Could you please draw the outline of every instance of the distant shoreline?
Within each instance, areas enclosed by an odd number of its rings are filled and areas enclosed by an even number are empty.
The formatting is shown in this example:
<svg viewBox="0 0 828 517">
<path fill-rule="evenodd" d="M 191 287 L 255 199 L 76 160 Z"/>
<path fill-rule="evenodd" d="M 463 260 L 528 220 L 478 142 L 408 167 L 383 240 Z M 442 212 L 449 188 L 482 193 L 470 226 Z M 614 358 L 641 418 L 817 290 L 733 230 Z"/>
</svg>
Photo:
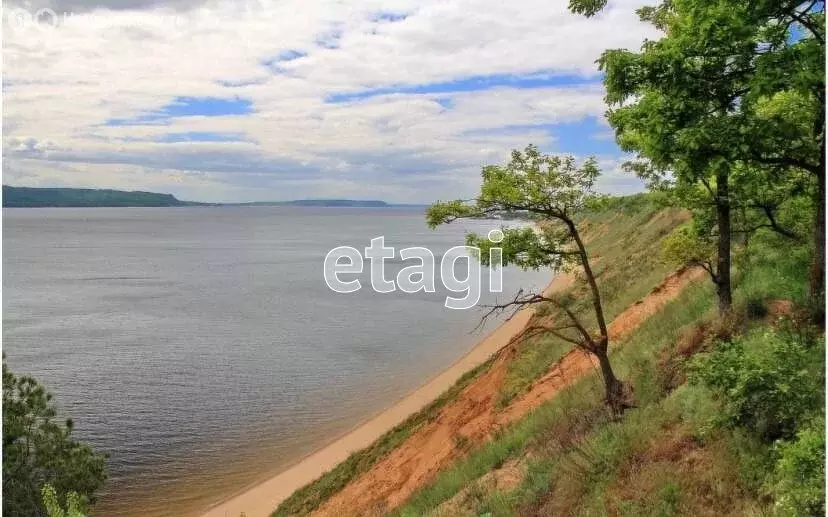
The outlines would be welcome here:
<svg viewBox="0 0 828 517">
<path fill-rule="evenodd" d="M 424 204 L 396 204 L 378 200 L 328 199 L 305 199 L 282 201 L 260 201 L 236 203 L 211 203 L 180 200 L 171 194 L 142 191 L 127 191 L 107 189 L 61 188 L 20 187 L 3 185 L 2 208 L 99 208 L 176 207 L 201 206 L 210 207 L 233 206 L 247 206 L 251 207 L 272 206 L 324 207 L 341 208 L 418 208 L 428 206 Z"/>
<path fill-rule="evenodd" d="M 349 431 L 333 439 L 325 445 L 288 466 L 279 473 L 239 491 L 205 510 L 200 517 L 224 517 L 244 514 L 248 517 L 267 517 L 296 490 L 311 482 L 343 461 L 351 454 L 366 447 L 409 417 L 421 410 L 456 383 L 464 374 L 483 363 L 508 344 L 525 328 L 534 312 L 533 308 L 524 308 L 513 317 L 503 322 L 481 340 L 466 354 L 450 366 L 384 410 L 358 424 Z M 569 280 L 565 274 L 557 274 L 543 292 L 548 293 L 565 288 Z"/>
</svg>

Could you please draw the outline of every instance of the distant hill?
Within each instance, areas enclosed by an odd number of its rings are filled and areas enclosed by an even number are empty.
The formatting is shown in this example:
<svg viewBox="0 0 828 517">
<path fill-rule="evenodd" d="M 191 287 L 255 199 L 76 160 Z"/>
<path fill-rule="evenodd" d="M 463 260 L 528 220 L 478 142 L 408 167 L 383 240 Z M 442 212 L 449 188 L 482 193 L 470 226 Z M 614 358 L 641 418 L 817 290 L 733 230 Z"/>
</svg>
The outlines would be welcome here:
<svg viewBox="0 0 828 517">
<path fill-rule="evenodd" d="M 393 206 L 384 201 L 376 200 L 361 200 L 339 199 L 306 199 L 304 200 L 261 202 L 240 203 L 237 205 L 248 206 L 299 206 L 322 207 L 388 207 Z"/>
<path fill-rule="evenodd" d="M 163 207 L 200 205 L 196 203 L 178 200 L 174 195 L 139 191 L 126 191 L 103 189 L 55 188 L 42 188 L 16 187 L 3 185 L 2 190 L 3 194 L 2 207 Z"/>
<path fill-rule="evenodd" d="M 418 207 L 426 205 L 404 205 L 392 204 L 379 200 L 319 199 L 309 199 L 286 201 L 269 201 L 242 203 L 202 203 L 178 200 L 174 195 L 140 191 L 126 191 L 105 189 L 15 187 L 3 185 L 2 207 L 149 207 L 200 206 L 295 206 L 318 207 Z"/>
</svg>

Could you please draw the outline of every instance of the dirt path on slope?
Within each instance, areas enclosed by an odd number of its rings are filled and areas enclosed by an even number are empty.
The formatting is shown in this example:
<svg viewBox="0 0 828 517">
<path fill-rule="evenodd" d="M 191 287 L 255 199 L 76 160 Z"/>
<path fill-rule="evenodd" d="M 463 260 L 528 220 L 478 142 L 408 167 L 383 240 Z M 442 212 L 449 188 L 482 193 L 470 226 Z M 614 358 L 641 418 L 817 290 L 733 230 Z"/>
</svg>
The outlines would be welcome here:
<svg viewBox="0 0 828 517">
<path fill-rule="evenodd" d="M 322 516 L 379 515 L 405 501 L 416 489 L 433 479 L 438 472 L 464 453 L 470 446 L 482 443 L 498 428 L 516 420 L 580 378 L 594 367 L 590 357 L 580 350 L 573 350 L 553 365 L 549 373 L 534 383 L 531 388 L 502 411 L 496 411 L 496 404 L 509 362 L 517 351 L 517 338 L 501 350 L 493 365 L 476 379 L 440 411 L 438 417 L 420 429 L 366 472 L 329 499 L 313 515 Z M 685 269 L 672 274 L 644 298 L 620 314 L 609 326 L 611 342 L 621 338 L 636 328 L 660 308 L 679 294 L 685 286 L 704 275 L 700 269 Z M 561 279 L 557 289 L 568 284 L 567 280 Z"/>
</svg>

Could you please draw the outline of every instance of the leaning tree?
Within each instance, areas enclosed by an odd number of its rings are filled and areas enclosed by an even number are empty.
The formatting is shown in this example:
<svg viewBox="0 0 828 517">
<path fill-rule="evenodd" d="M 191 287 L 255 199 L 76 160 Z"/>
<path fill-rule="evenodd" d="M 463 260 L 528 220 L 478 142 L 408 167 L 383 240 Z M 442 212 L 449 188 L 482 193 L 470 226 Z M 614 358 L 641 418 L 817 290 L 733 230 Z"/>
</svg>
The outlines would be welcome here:
<svg viewBox="0 0 828 517">
<path fill-rule="evenodd" d="M 519 310 L 523 307 L 539 303 L 550 303 L 560 314 L 559 322 L 542 326 L 541 329 L 583 350 L 597 358 L 605 386 L 605 402 L 616 415 L 630 405 L 631 394 L 626 384 L 619 380 L 614 372 L 608 355 L 609 335 L 596 276 L 590 264 L 589 256 L 575 220 L 576 214 L 601 198 L 592 188 L 600 173 L 594 158 L 579 165 L 572 156 L 563 157 L 543 154 L 531 144 L 523 151 L 513 150 L 510 161 L 504 166 L 496 165 L 485 166 L 482 171 L 483 180 L 479 196 L 472 200 L 459 200 L 435 203 L 427 211 L 428 224 L 431 228 L 463 218 L 478 218 L 510 213 L 522 213 L 533 219 L 536 224 L 530 227 L 503 228 L 503 240 L 495 244 L 487 237 L 471 233 L 466 236 L 466 244 L 479 250 L 478 257 L 483 264 L 490 266 L 490 249 L 499 246 L 502 265 L 515 265 L 524 269 L 552 268 L 556 271 L 581 268 L 587 284 L 595 325 L 588 325 L 566 299 L 552 294 L 518 292 L 512 300 L 502 304 L 490 305 L 488 314 Z"/>
</svg>

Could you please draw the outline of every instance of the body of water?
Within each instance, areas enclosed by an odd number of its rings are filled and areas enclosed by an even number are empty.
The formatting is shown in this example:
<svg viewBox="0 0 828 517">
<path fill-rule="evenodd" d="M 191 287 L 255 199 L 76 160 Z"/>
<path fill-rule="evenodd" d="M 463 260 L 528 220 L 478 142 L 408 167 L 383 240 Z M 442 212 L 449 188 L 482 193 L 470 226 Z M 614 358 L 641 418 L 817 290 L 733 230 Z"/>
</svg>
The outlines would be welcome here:
<svg viewBox="0 0 828 517">
<path fill-rule="evenodd" d="M 77 436 L 109 454 L 110 479 L 95 516 L 188 516 L 279 470 L 389 405 L 462 356 L 491 327 L 473 332 L 483 312 L 444 308 L 446 290 L 439 288 L 439 256 L 449 247 L 462 244 L 465 231 L 485 232 L 499 225 L 494 221 L 459 222 L 432 232 L 426 228 L 422 210 L 278 207 L 190 207 L 180 208 L 4 209 L 3 255 L 3 343 L 9 365 L 14 372 L 32 374 L 54 392 L 62 413 L 75 419 Z M 437 255 L 437 293 L 379 294 L 371 291 L 367 260 L 360 292 L 348 294 L 330 292 L 323 279 L 323 259 L 331 248 L 344 245 L 362 249 L 380 235 L 393 247 L 426 246 Z M 506 268 L 502 301 L 521 287 L 540 289 L 552 278 L 549 272 L 522 272 Z M 388 279 L 404 266 L 398 255 L 388 261 Z"/>
</svg>

